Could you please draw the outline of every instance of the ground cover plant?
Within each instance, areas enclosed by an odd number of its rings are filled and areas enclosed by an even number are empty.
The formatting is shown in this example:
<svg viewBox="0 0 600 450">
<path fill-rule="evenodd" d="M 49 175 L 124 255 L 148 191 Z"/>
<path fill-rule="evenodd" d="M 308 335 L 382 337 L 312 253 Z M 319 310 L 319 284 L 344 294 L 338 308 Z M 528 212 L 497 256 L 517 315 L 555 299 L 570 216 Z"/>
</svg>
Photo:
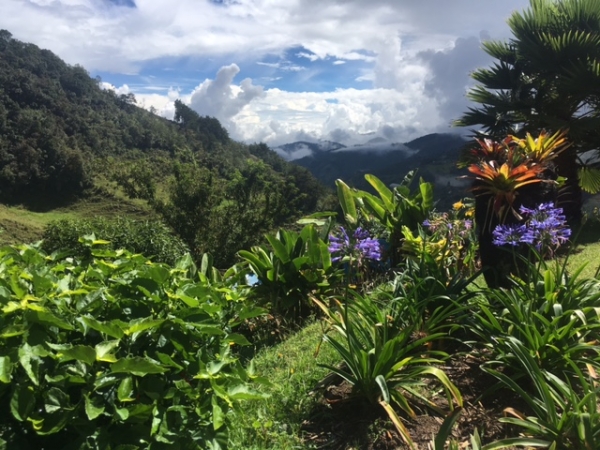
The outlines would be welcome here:
<svg viewBox="0 0 600 450">
<path fill-rule="evenodd" d="M 251 369 L 244 368 L 235 355 L 235 347 L 249 342 L 233 330 L 243 321 L 263 312 L 244 301 L 244 293 L 217 281 L 210 270 L 198 270 L 188 255 L 174 266 L 153 263 L 144 256 L 108 249 L 105 242 L 89 236 L 83 240 L 90 250 L 87 256 L 47 255 L 34 246 L 6 247 L 0 251 L 0 300 L 2 307 L 0 326 L 0 399 L 4 413 L 0 422 L 0 443 L 5 448 L 18 449 L 41 448 L 122 448 L 221 448 L 226 446 L 229 412 L 240 400 L 264 397 L 250 387 L 255 378 Z"/>
</svg>

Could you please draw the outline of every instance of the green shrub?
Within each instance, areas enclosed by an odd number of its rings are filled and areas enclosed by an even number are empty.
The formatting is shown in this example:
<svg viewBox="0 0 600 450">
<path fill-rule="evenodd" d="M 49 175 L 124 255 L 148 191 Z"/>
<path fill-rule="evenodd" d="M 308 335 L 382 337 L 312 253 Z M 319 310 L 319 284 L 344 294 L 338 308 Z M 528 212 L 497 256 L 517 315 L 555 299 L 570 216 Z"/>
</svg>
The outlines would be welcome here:
<svg viewBox="0 0 600 450">
<path fill-rule="evenodd" d="M 84 255 L 88 248 L 79 242 L 80 236 L 93 234 L 99 239 L 110 241 L 110 247 L 115 250 L 123 248 L 135 253 L 140 253 L 156 262 L 173 264 L 190 250 L 182 240 L 175 236 L 163 222 L 156 220 L 136 220 L 122 217 L 118 217 L 113 219 L 101 218 L 86 220 L 63 220 L 51 222 L 44 230 L 42 248 L 45 252 L 50 253 L 60 250 L 68 250 L 78 255 Z"/>
<path fill-rule="evenodd" d="M 320 296 L 330 291 L 331 284 L 340 273 L 332 264 L 331 257 L 327 243 L 321 239 L 317 230 L 313 224 L 308 224 L 299 232 L 281 230 L 274 235 L 266 235 L 269 245 L 251 247 L 251 251 L 240 250 L 239 254 L 243 261 L 257 277 L 259 283 L 253 288 L 253 298 L 262 306 L 268 306 L 273 313 L 294 320 L 305 318 L 315 310 L 308 297 L 309 294 Z"/>
<path fill-rule="evenodd" d="M 538 267 L 525 259 L 523 263 L 529 267 L 527 281 L 514 279 L 512 289 L 490 289 L 485 292 L 485 299 L 472 316 L 470 329 L 478 338 L 478 344 L 484 345 L 486 357 L 490 360 L 486 365 L 509 367 L 511 375 L 515 380 L 529 377 L 530 369 L 515 355 L 513 341 L 517 341 L 535 361 L 538 366 L 565 380 L 579 378 L 572 368 L 577 367 L 582 370 L 589 366 L 600 370 L 600 347 L 597 343 L 600 338 L 600 281 L 596 279 L 587 279 L 579 277 L 581 269 L 571 276 L 565 273 L 564 266 L 555 261 L 548 264 L 541 260 Z"/>
<path fill-rule="evenodd" d="M 516 381 L 506 374 L 488 367 L 483 368 L 489 373 L 496 377 L 503 385 L 514 391 L 530 410 L 529 414 L 510 407 L 504 410 L 505 416 L 498 421 L 511 425 L 519 430 L 519 437 L 504 439 L 490 444 L 489 448 L 499 449 L 521 447 L 539 447 L 560 450 L 598 449 L 600 444 L 600 414 L 598 404 L 600 394 L 595 373 L 581 370 L 573 363 L 573 369 L 577 376 L 574 383 L 567 382 L 550 372 L 540 368 L 537 362 L 528 349 L 519 340 L 508 338 L 508 344 L 515 357 L 527 371 L 527 377 L 533 386 L 533 390 L 527 390 L 522 387 L 522 381 Z"/>
<path fill-rule="evenodd" d="M 216 449 L 226 447 L 229 412 L 242 400 L 265 397 L 250 389 L 250 382 L 259 380 L 243 367 L 231 351 L 232 346 L 249 344 L 246 338 L 232 331 L 240 322 L 262 313 L 259 309 L 247 306 L 243 292 L 207 277 L 197 270 L 188 255 L 174 267 L 153 263 L 144 257 L 123 250 L 111 251 L 100 241 L 86 242 L 90 254 L 88 258 L 48 256 L 31 246 L 7 247 L 0 250 L 0 405 L 4 412 L 0 417 L 0 448 L 25 449 Z"/>
</svg>

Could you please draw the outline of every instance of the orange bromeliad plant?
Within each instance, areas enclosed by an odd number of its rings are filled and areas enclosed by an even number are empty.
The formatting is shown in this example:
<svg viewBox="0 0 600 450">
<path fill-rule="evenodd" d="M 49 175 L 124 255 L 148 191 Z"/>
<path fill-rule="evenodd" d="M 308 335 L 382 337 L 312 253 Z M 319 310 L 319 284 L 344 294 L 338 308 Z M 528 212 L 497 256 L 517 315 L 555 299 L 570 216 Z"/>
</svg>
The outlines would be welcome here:
<svg viewBox="0 0 600 450">
<path fill-rule="evenodd" d="M 473 162 L 467 169 L 473 174 L 474 184 L 470 190 L 478 197 L 488 197 L 485 224 L 491 226 L 492 222 L 503 223 L 507 218 L 508 214 L 512 213 L 517 221 L 522 219 L 513 205 L 520 190 L 525 186 L 537 183 L 550 183 L 557 184 L 556 180 L 548 179 L 544 175 L 550 166 L 550 161 L 570 145 L 566 139 L 566 132 L 560 131 L 552 135 L 544 131 L 535 139 L 528 133 L 524 139 L 513 136 L 509 136 L 499 143 L 488 139 L 477 139 L 479 147 L 470 151 L 469 156 Z M 495 221 L 490 220 L 492 212 L 496 216 Z"/>
<path fill-rule="evenodd" d="M 479 164 L 469 166 L 468 170 L 475 175 L 475 178 L 478 182 L 471 189 L 476 195 L 480 194 L 489 195 L 492 210 L 502 222 L 505 218 L 508 212 L 512 212 L 517 218 L 520 218 L 517 211 L 512 207 L 516 198 L 518 190 L 527 185 L 544 181 L 540 176 L 544 169 L 542 166 L 535 164 L 530 167 L 525 164 L 520 164 L 513 168 L 508 162 L 500 165 L 494 161 L 489 162 L 483 161 Z"/>
</svg>

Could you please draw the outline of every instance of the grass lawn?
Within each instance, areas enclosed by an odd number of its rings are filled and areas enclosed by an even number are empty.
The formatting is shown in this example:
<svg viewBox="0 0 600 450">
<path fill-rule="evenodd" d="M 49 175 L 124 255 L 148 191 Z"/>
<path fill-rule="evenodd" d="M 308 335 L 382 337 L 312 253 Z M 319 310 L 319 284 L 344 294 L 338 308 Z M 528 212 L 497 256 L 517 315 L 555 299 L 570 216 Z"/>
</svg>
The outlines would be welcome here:
<svg viewBox="0 0 600 450">
<path fill-rule="evenodd" d="M 12 206 L 0 204 L 0 244 L 13 244 L 34 242 L 40 239 L 46 225 L 53 221 L 68 219 L 125 216 L 134 218 L 147 219 L 155 215 L 145 201 L 129 199 L 117 192 L 110 192 L 103 190 L 98 190 L 89 195 L 70 204 L 45 211 L 34 211 L 21 206 Z"/>
</svg>

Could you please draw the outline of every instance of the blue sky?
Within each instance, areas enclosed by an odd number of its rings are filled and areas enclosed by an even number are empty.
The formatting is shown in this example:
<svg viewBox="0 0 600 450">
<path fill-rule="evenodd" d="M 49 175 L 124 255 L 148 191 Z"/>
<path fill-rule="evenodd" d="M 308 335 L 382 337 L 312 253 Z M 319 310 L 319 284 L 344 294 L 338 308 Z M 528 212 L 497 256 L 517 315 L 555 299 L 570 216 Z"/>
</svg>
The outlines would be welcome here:
<svg viewBox="0 0 600 450">
<path fill-rule="evenodd" d="M 0 0 L 0 28 L 9 30 L 16 38 L 51 50 L 71 64 L 81 64 L 94 76 L 101 76 L 105 87 L 121 93 L 134 93 L 141 107 L 154 108 L 161 116 L 172 117 L 174 100 L 179 98 L 201 113 L 218 117 L 235 138 L 246 142 L 263 141 L 273 145 L 300 140 L 333 140 L 352 145 L 380 135 L 393 142 L 404 142 L 427 133 L 452 131 L 449 125 L 468 105 L 464 95 L 471 83 L 468 74 L 477 67 L 490 65 L 490 60 L 480 48 L 481 39 L 506 39 L 511 35 L 505 22 L 512 11 L 527 8 L 527 0 L 142 0 Z"/>
</svg>

